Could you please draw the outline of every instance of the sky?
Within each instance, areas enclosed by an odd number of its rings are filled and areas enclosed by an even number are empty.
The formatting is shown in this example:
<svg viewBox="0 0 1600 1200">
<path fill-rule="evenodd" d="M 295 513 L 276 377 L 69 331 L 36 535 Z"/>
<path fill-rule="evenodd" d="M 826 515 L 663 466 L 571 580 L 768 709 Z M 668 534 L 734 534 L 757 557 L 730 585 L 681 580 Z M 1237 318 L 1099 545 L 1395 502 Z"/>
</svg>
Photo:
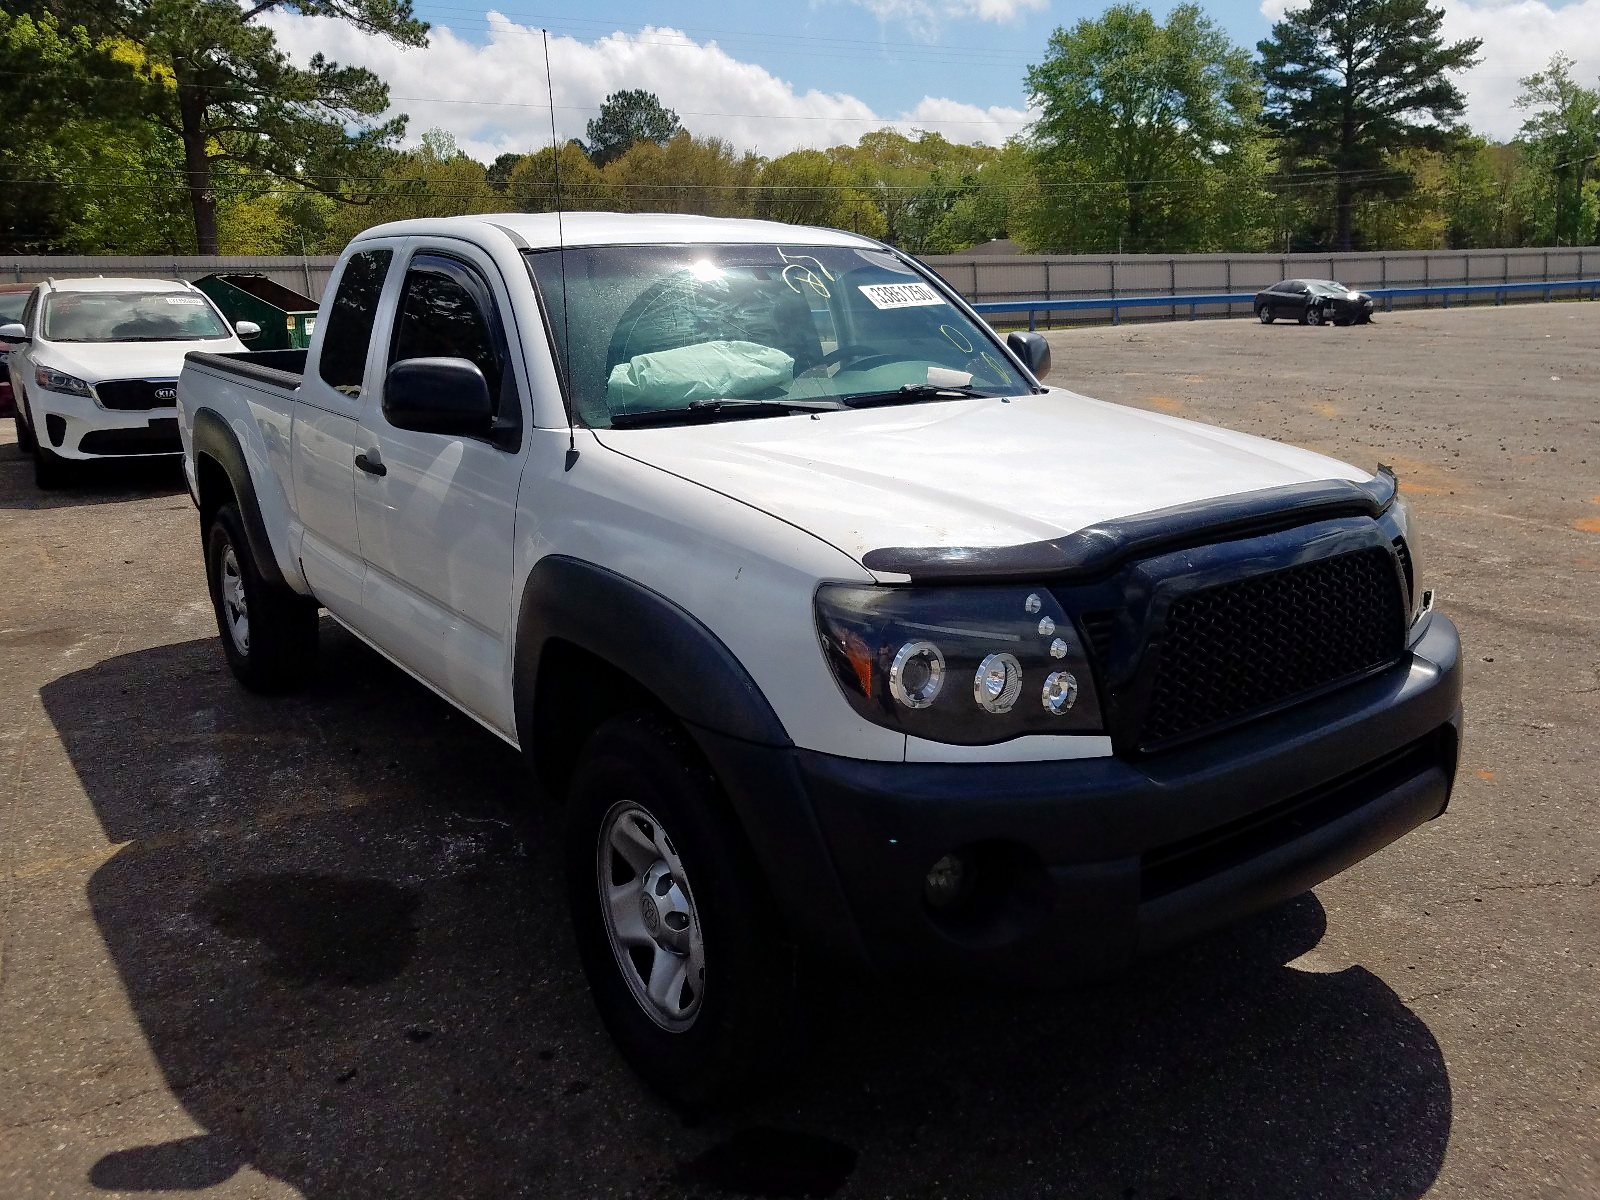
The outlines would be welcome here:
<svg viewBox="0 0 1600 1200">
<path fill-rule="evenodd" d="M 1102 6 L 1068 0 L 778 0 L 755 4 L 694 0 L 654 5 L 636 0 L 590 0 L 593 6 L 520 0 L 484 7 L 464 0 L 414 0 L 417 16 L 433 25 L 427 49 L 403 49 L 337 21 L 276 11 L 265 18 L 293 59 L 303 63 L 317 51 L 340 63 L 369 66 L 389 83 L 394 112 L 409 113 L 409 145 L 432 127 L 448 130 L 463 150 L 486 162 L 503 152 L 525 153 L 550 143 L 550 118 L 541 30 L 547 30 L 558 137 L 582 137 L 606 94 L 630 87 L 652 91 L 696 134 L 718 136 L 767 156 L 856 141 L 862 133 L 884 125 L 937 131 L 953 141 L 1000 143 L 1023 129 L 1030 119 L 1023 81 L 1028 65 L 1039 61 L 1052 30 L 1102 12 Z M 1495 139 L 1513 137 L 1523 117 L 1513 106 L 1520 78 L 1542 67 L 1558 49 L 1576 59 L 1578 76 L 1592 86 L 1600 75 L 1600 0 L 1435 0 L 1445 9 L 1448 38 L 1482 37 L 1481 64 L 1457 80 L 1469 99 L 1468 123 Z M 1252 48 L 1293 0 L 1212 0 L 1202 6 L 1239 44 Z M 1160 0 L 1150 6 L 1160 17 L 1172 6 Z"/>
</svg>

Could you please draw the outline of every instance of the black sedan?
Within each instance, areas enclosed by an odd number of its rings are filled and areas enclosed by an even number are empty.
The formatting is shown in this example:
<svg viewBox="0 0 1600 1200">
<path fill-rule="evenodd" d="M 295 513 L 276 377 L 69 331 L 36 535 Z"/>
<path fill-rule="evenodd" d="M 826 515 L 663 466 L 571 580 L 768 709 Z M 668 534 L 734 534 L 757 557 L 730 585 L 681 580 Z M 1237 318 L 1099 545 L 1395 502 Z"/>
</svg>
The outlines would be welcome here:
<svg viewBox="0 0 1600 1200">
<path fill-rule="evenodd" d="M 1373 298 L 1368 294 L 1356 291 L 1337 281 L 1312 279 L 1287 279 L 1257 293 L 1254 300 L 1254 313 L 1263 324 L 1270 324 L 1277 318 L 1295 318 L 1302 324 L 1317 325 L 1328 323 L 1339 325 L 1370 322 L 1374 306 Z"/>
</svg>

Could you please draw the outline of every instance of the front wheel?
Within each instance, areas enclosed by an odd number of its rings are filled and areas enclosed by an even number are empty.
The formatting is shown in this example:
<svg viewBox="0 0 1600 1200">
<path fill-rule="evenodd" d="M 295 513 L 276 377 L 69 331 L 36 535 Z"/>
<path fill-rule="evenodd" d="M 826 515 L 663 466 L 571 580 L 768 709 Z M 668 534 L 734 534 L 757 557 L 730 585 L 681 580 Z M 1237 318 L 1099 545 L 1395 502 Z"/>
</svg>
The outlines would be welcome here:
<svg viewBox="0 0 1600 1200">
<path fill-rule="evenodd" d="M 318 612 L 313 601 L 264 580 L 252 555 L 237 507 L 230 503 L 216 510 L 206 534 L 207 579 L 225 655 L 235 676 L 250 690 L 266 693 L 285 691 L 304 683 L 314 667 L 318 642 Z"/>
<path fill-rule="evenodd" d="M 68 461 L 41 444 L 36 434 L 30 440 L 36 486 L 42 490 L 53 490 L 63 486 L 67 481 L 70 468 Z"/>
<path fill-rule="evenodd" d="M 626 1061 L 643 1079 L 673 1101 L 692 1106 L 716 1105 L 760 1083 L 791 1044 L 794 1030 L 794 955 L 759 874 L 714 778 L 680 730 L 652 713 L 637 712 L 610 719 L 591 735 L 567 796 L 566 867 L 570 908 L 580 955 L 599 1014 Z"/>
<path fill-rule="evenodd" d="M 1313 306 L 1308 308 L 1305 319 L 1305 323 L 1312 326 L 1321 326 L 1325 320 L 1324 313 L 1320 307 Z"/>
<path fill-rule="evenodd" d="M 1275 319 L 1275 314 L 1273 308 L 1269 305 L 1263 305 L 1258 310 L 1257 315 L 1260 322 L 1264 325 L 1271 325 Z"/>
</svg>

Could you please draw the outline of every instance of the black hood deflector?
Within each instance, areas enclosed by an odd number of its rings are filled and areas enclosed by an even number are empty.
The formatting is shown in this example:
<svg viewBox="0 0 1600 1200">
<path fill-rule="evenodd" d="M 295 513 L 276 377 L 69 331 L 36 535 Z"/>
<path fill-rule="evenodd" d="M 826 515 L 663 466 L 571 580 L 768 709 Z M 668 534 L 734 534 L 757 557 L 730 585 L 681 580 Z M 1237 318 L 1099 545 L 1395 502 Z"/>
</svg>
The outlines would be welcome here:
<svg viewBox="0 0 1600 1200">
<path fill-rule="evenodd" d="M 1318 520 L 1349 516 L 1379 517 L 1393 502 L 1398 488 L 1392 468 L 1379 465 L 1375 478 L 1365 483 L 1339 479 L 1299 483 L 1184 504 L 1095 524 L 1059 538 L 1003 547 L 893 547 L 870 550 L 862 557 L 863 566 L 877 573 L 907 575 L 915 582 L 1086 581 L 1107 575 L 1129 559 L 1215 541 L 1243 538 Z"/>
</svg>

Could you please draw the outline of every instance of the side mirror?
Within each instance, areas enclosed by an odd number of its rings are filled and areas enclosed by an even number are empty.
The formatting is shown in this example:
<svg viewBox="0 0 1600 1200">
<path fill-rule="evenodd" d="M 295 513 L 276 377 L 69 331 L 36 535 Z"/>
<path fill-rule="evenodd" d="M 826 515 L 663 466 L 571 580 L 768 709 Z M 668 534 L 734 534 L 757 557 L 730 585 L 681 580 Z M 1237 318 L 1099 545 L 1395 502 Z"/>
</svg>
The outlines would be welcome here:
<svg viewBox="0 0 1600 1200">
<path fill-rule="evenodd" d="M 11 343 L 25 343 L 31 341 L 23 324 L 18 322 L 0 325 L 0 342 Z"/>
<path fill-rule="evenodd" d="M 399 429 L 459 436 L 487 437 L 491 432 L 495 412 L 487 382 L 478 366 L 462 358 L 419 358 L 400 361 L 388 368 L 381 407 L 390 424 Z"/>
<path fill-rule="evenodd" d="M 1051 370 L 1051 352 L 1049 344 L 1044 336 L 1036 332 L 1019 332 L 1010 333 L 1007 337 L 1007 346 L 1017 355 L 1033 374 L 1036 379 L 1043 380 Z"/>
<path fill-rule="evenodd" d="M 240 320 L 234 326 L 235 332 L 240 339 L 246 341 L 252 340 L 260 335 L 262 331 L 258 323 L 247 320 Z"/>
</svg>

